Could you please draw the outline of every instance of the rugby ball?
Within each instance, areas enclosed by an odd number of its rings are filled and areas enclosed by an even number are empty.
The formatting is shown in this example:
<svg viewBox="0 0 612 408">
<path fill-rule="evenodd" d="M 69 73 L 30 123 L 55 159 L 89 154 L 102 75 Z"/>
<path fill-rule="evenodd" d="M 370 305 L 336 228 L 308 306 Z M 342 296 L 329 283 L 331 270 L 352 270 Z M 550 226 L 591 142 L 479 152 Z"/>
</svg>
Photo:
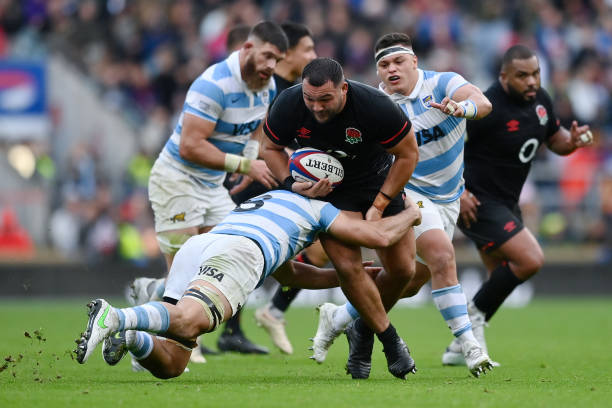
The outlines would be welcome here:
<svg viewBox="0 0 612 408">
<path fill-rule="evenodd" d="M 298 182 L 302 182 L 311 181 L 315 183 L 321 179 L 327 178 L 332 182 L 332 187 L 336 187 L 342 182 L 344 175 L 344 170 L 342 165 L 338 159 L 322 151 L 312 148 L 307 147 L 296 150 L 291 156 L 289 162 L 289 168 L 291 176 Z"/>
</svg>

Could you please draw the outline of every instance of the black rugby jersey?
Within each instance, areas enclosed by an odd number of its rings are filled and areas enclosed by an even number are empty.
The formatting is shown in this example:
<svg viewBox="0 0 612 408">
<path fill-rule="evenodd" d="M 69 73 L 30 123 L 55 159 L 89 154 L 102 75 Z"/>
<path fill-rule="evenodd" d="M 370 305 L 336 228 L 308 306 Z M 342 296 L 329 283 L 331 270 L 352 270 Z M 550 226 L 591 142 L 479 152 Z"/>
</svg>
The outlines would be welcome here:
<svg viewBox="0 0 612 408">
<path fill-rule="evenodd" d="M 278 96 L 270 108 L 263 129 L 268 138 L 276 144 L 286 146 L 295 138 L 300 147 L 311 147 L 330 153 L 340 160 L 344 168 L 345 176 L 342 187 L 358 182 L 363 178 L 374 173 L 381 172 L 388 168 L 392 162 L 392 156 L 385 151 L 397 144 L 408 134 L 412 124 L 402 110 L 386 95 L 373 87 L 353 81 L 347 81 L 349 84 L 346 103 L 342 111 L 328 122 L 319 124 L 305 105 L 302 94 L 302 85 L 298 84 L 286 90 Z"/>
<path fill-rule="evenodd" d="M 559 121 L 554 113 L 551 98 L 545 90 L 540 88 L 533 102 L 522 102 L 514 99 L 505 92 L 498 80 L 484 93 L 492 104 L 493 108 L 490 114 L 480 120 L 467 121 L 467 139 L 464 156 L 465 165 L 464 174 L 467 189 L 480 198 L 490 198 L 510 204 L 517 203 L 523 186 L 538 148 L 559 130 Z"/>
<path fill-rule="evenodd" d="M 295 83 L 289 81 L 275 73 L 273 76 L 274 80 L 276 84 L 276 95 L 278 96 L 281 92 L 290 87 L 294 85 L 295 85 Z"/>
</svg>

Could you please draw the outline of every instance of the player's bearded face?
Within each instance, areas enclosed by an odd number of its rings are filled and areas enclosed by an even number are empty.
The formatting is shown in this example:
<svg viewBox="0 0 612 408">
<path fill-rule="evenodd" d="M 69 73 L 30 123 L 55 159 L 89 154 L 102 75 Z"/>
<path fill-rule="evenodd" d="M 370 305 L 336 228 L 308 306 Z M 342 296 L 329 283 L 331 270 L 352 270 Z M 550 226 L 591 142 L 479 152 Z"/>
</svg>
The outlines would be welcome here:
<svg viewBox="0 0 612 408">
<path fill-rule="evenodd" d="M 530 58 L 521 60 L 517 59 L 513 60 L 502 74 L 502 83 L 504 83 L 508 93 L 512 98 L 527 102 L 535 101 L 537 91 L 540 87 L 540 69 L 536 56 Z"/>
<path fill-rule="evenodd" d="M 284 57 L 284 53 L 282 53 L 274 46 L 268 43 L 265 43 L 258 46 L 251 47 L 251 52 L 247 57 L 242 72 L 243 77 L 249 89 L 256 91 L 261 89 L 267 86 L 274 72 L 277 62 Z"/>
<path fill-rule="evenodd" d="M 306 107 L 312 112 L 316 120 L 320 123 L 324 123 L 329 121 L 343 110 L 346 99 L 346 93 L 348 89 L 347 83 L 343 81 L 340 85 L 335 86 L 331 80 L 318 87 L 311 85 L 307 78 L 303 82 L 303 96 Z"/>
</svg>

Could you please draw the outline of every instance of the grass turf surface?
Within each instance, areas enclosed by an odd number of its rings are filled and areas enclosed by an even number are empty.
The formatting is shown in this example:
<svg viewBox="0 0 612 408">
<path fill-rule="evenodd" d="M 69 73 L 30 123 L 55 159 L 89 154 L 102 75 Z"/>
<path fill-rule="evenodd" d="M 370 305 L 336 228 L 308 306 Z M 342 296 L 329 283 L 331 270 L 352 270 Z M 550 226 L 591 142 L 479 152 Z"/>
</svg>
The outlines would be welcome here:
<svg viewBox="0 0 612 408">
<path fill-rule="evenodd" d="M 452 338 L 434 306 L 393 310 L 391 320 L 411 349 L 419 371 L 403 382 L 388 374 L 380 343 L 376 342 L 370 379 L 357 381 L 344 374 L 347 351 L 345 336 L 336 340 L 324 365 L 318 365 L 308 358 L 309 338 L 316 332 L 317 314 L 311 309 L 290 309 L 287 315 L 289 336 L 294 346 L 294 355 L 286 356 L 274 349 L 266 333 L 254 325 L 251 308 L 243 314 L 243 327 L 252 340 L 270 347 L 273 352 L 268 356 L 248 356 L 229 354 L 209 357 L 206 365 L 190 365 L 191 371 L 173 380 L 159 380 L 147 373 L 132 373 L 127 357 L 116 367 L 106 366 L 101 357 L 100 346 L 85 365 L 78 365 L 69 354 L 75 347 L 74 340 L 85 327 L 87 319 L 84 300 L 0 300 L 0 367 L 5 367 L 0 374 L 0 407 L 28 407 L 38 405 L 47 407 L 88 406 L 138 407 L 143 406 L 270 407 L 314 406 L 355 407 L 435 406 L 442 407 L 549 407 L 574 406 L 589 407 L 610 406 L 612 399 L 611 339 L 612 335 L 612 299 L 539 299 L 522 309 L 503 309 L 492 322 L 487 334 L 491 355 L 503 365 L 480 379 L 473 378 L 465 367 L 443 367 L 440 362 L 441 353 Z M 218 333 L 205 336 L 205 343 L 213 347 Z"/>
</svg>

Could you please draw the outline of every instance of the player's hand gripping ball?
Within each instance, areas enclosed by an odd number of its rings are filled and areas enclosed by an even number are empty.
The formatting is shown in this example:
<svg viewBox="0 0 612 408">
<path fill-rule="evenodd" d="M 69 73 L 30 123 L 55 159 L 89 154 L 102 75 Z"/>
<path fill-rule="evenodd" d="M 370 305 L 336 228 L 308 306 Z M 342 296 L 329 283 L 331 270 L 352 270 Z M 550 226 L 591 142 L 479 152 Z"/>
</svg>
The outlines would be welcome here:
<svg viewBox="0 0 612 408">
<path fill-rule="evenodd" d="M 336 187 L 342 182 L 344 175 L 344 170 L 342 165 L 338 159 L 322 151 L 312 148 L 302 148 L 295 151 L 291 156 L 289 162 L 289 168 L 291 176 L 298 182 L 305 182 L 310 181 L 315 183 L 321 179 L 327 178 L 331 181 L 332 187 Z"/>
</svg>

